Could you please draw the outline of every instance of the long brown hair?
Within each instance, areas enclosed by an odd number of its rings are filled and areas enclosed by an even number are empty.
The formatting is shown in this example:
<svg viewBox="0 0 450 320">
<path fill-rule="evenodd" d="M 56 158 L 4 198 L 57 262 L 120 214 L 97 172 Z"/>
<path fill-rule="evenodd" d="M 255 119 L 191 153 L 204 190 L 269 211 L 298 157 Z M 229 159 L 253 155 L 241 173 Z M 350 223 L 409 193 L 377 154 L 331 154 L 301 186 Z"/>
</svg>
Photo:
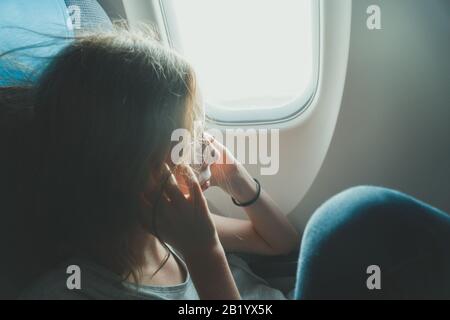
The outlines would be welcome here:
<svg viewBox="0 0 450 320">
<path fill-rule="evenodd" d="M 137 230 L 143 223 L 139 205 L 139 194 L 145 189 L 150 177 L 159 182 L 154 189 L 155 198 L 161 196 L 161 168 L 170 153 L 172 131 L 179 128 L 194 130 L 194 122 L 202 112 L 196 102 L 195 77 L 192 68 L 184 59 L 145 33 L 125 30 L 121 28 L 110 32 L 80 37 L 71 42 L 52 60 L 33 89 L 34 102 L 32 135 L 34 148 L 33 157 L 33 195 L 30 199 L 31 210 L 52 243 L 45 243 L 52 248 L 52 256 L 57 260 L 74 256 L 85 257 L 106 266 L 120 275 L 132 274 L 137 279 L 136 273 L 144 259 L 135 235 Z M 153 212 L 154 222 L 159 212 Z"/>
</svg>

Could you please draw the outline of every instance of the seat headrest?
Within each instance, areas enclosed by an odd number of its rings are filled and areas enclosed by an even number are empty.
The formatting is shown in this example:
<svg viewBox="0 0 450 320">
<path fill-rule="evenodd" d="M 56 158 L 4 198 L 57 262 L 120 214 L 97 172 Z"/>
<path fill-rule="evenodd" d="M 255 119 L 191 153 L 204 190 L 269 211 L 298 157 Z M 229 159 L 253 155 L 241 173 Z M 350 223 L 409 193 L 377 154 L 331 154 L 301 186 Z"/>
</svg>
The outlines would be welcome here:
<svg viewBox="0 0 450 320">
<path fill-rule="evenodd" d="M 78 32 L 95 27 L 111 28 L 111 21 L 96 0 L 41 0 L 37 1 L 21 0 L 0 0 L 0 86 L 17 85 L 33 82 L 38 76 L 48 62 L 66 45 L 71 41 Z"/>
<path fill-rule="evenodd" d="M 112 24 L 110 19 L 104 10 L 99 4 L 96 0 L 64 0 L 66 5 L 69 10 L 69 14 L 71 14 L 73 21 L 78 19 L 79 21 L 74 21 L 74 27 L 75 33 L 81 32 L 92 29 L 96 30 L 101 29 L 103 30 L 112 28 Z"/>
<path fill-rule="evenodd" d="M 42 0 L 38 1 L 20 0 L 2 0 L 0 3 L 0 40 L 0 54 L 8 53 L 0 58 L 0 85 L 13 84 L 25 81 L 33 81 L 37 76 L 38 71 L 42 69 L 43 65 L 63 47 L 67 41 L 61 38 L 70 38 L 74 36 L 71 20 L 68 13 L 64 0 Z"/>
</svg>

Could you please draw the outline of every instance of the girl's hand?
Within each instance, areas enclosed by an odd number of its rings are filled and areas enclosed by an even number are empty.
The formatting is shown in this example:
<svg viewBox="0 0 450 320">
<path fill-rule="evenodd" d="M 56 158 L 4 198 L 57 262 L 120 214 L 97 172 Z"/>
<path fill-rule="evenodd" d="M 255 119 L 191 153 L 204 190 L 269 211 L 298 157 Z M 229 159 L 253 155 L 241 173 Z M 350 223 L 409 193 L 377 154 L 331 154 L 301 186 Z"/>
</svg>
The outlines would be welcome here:
<svg viewBox="0 0 450 320">
<path fill-rule="evenodd" d="M 212 186 L 217 186 L 221 188 L 226 191 L 229 189 L 229 184 L 231 179 L 235 179 L 240 169 L 240 164 L 237 160 L 225 146 L 219 142 L 212 136 L 206 133 L 205 132 L 204 137 L 209 143 L 208 147 L 208 151 L 213 155 L 211 156 L 214 160 L 210 167 L 212 176 L 210 181 Z"/>
<path fill-rule="evenodd" d="M 179 167 L 179 171 L 183 174 L 178 177 L 179 183 L 167 165 L 165 165 L 163 175 L 165 183 L 163 189 L 163 194 L 151 204 L 143 194 L 141 198 L 143 208 L 147 218 L 146 220 L 150 223 L 146 223 L 152 233 L 159 235 L 163 241 L 174 247 L 184 255 L 196 254 L 208 250 L 214 250 L 219 243 L 218 236 L 205 199 L 200 186 L 191 168 L 187 166 Z M 152 212 L 152 216 L 147 215 L 149 211 Z M 154 218 L 149 222 L 149 218 Z"/>
<path fill-rule="evenodd" d="M 231 153 L 226 147 L 209 134 L 205 133 L 205 139 L 209 141 L 209 146 L 210 152 L 214 153 L 215 162 L 211 164 L 210 168 L 211 170 L 211 175 L 210 184 L 213 186 L 217 186 L 236 199 L 251 199 L 256 191 L 256 188 L 254 180 L 244 167 Z"/>
<path fill-rule="evenodd" d="M 215 300 L 228 300 L 241 298 L 230 269 L 222 246 L 220 242 L 205 199 L 200 186 L 191 168 L 187 167 L 178 167 L 185 173 L 181 176 L 177 176 L 179 181 L 186 186 L 189 193 L 185 195 L 181 190 L 176 178 L 166 164 L 163 176 L 167 177 L 167 181 L 164 185 L 164 195 L 159 198 L 159 204 L 151 205 L 142 193 L 142 204 L 145 210 L 153 212 L 153 216 L 149 216 L 157 223 L 149 223 L 157 228 L 150 229 L 153 233 L 157 232 L 163 240 L 180 252 L 183 256 L 200 299 Z"/>
</svg>

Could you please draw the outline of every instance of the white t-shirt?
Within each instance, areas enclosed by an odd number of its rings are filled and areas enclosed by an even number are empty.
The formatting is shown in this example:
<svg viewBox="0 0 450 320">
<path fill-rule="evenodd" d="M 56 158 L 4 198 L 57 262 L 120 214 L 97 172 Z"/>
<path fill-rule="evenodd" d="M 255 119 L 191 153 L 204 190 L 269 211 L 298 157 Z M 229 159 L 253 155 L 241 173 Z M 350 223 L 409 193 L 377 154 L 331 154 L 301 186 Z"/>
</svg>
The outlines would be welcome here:
<svg viewBox="0 0 450 320">
<path fill-rule="evenodd" d="M 81 299 L 122 300 L 134 299 L 147 300 L 198 300 L 199 298 L 185 263 L 180 256 L 174 253 L 181 263 L 187 274 L 185 282 L 174 286 L 157 286 L 137 285 L 123 281 L 119 276 L 104 268 L 91 262 L 79 259 L 73 259 L 63 266 L 52 271 L 44 276 L 22 294 L 21 299 L 49 299 L 53 300 L 70 299 L 77 300 Z M 236 255 L 228 254 L 227 257 L 230 268 L 242 298 L 246 300 L 285 300 L 292 297 L 292 291 L 286 296 L 281 291 L 271 287 L 266 281 L 253 273 L 246 262 Z M 66 283 L 69 275 L 65 272 L 68 265 L 76 265 L 80 267 L 81 273 L 81 289 L 68 290 Z"/>
</svg>

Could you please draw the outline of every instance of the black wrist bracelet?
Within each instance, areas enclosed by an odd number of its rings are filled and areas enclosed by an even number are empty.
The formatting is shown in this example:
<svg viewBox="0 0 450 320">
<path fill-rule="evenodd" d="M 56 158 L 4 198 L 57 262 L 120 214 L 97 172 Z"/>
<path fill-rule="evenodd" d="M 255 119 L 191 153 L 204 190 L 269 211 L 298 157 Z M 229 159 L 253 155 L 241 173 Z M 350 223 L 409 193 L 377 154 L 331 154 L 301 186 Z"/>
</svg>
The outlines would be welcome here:
<svg viewBox="0 0 450 320">
<path fill-rule="evenodd" d="M 255 178 L 253 178 L 257 185 L 257 192 L 254 198 L 248 202 L 240 203 L 232 197 L 231 198 L 233 202 L 236 206 L 243 207 L 247 207 L 253 204 L 259 199 L 261 191 L 261 186 L 259 181 Z"/>
</svg>

